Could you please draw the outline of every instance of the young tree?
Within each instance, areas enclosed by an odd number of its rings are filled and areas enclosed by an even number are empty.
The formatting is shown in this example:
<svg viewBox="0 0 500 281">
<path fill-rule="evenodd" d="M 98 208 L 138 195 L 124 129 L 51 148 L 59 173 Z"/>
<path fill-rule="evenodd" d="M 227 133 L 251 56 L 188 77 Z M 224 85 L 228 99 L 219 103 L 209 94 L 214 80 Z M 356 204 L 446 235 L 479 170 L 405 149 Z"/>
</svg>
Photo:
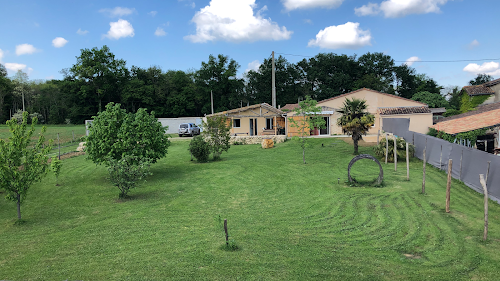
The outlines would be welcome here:
<svg viewBox="0 0 500 281">
<path fill-rule="evenodd" d="M 149 171 L 150 165 L 151 164 L 150 159 L 129 155 L 127 155 L 122 158 L 118 160 L 110 158 L 108 162 L 109 164 L 108 170 L 109 174 L 109 178 L 113 185 L 119 188 L 120 191 L 119 198 L 125 198 L 129 190 L 136 187 L 138 181 L 151 174 Z"/>
<path fill-rule="evenodd" d="M 13 119 L 6 122 L 12 135 L 7 142 L 0 139 L 0 187 L 7 191 L 7 199 L 17 202 L 17 209 L 18 219 L 21 220 L 21 211 L 20 207 L 27 195 L 29 189 L 33 183 L 40 181 L 47 171 L 48 166 L 46 154 L 50 151 L 52 141 L 43 149 L 45 127 L 43 127 L 37 142 L 32 146 L 31 139 L 38 119 L 34 118 L 30 129 L 27 131 L 28 112 L 24 112 L 22 124 L 18 124 L 17 120 Z"/>
<path fill-rule="evenodd" d="M 299 141 L 300 145 L 303 150 L 303 163 L 306 164 L 305 157 L 305 150 L 307 146 L 308 148 L 307 136 L 310 136 L 310 131 L 316 128 L 323 128 L 325 125 L 325 121 L 319 113 L 321 112 L 321 107 L 317 106 L 317 101 L 310 98 L 310 96 L 306 96 L 306 99 L 300 102 L 298 107 L 293 110 L 293 117 L 288 118 L 290 126 L 297 129 L 298 136 L 293 137 Z"/>
<path fill-rule="evenodd" d="M 165 134 L 166 128 L 162 127 L 160 122 L 155 118 L 154 113 L 148 114 L 145 109 L 139 109 L 136 114 L 126 113 L 125 110 L 120 108 L 120 104 L 110 103 L 106 105 L 106 110 L 101 112 L 94 116 L 94 120 L 90 128 L 90 133 L 87 139 L 86 147 L 87 157 L 97 164 L 106 163 L 111 159 L 118 160 L 127 155 L 150 159 L 151 164 L 155 162 L 166 155 L 170 142 Z"/>
<path fill-rule="evenodd" d="M 62 161 L 57 158 L 59 157 L 55 156 L 51 158 L 51 169 L 54 174 L 55 174 L 56 178 L 56 186 L 59 186 L 58 182 L 58 178 L 62 167 Z"/>
<path fill-rule="evenodd" d="M 202 126 L 203 129 L 202 134 L 208 143 L 214 160 L 218 160 L 223 152 L 227 152 L 230 147 L 229 141 L 230 139 L 230 128 L 228 122 L 228 118 L 225 116 L 219 115 L 217 116 L 207 117 L 207 122 L 203 121 Z"/>
<path fill-rule="evenodd" d="M 365 100 L 353 99 L 346 98 L 344 102 L 343 106 L 338 112 L 342 113 L 342 116 L 337 119 L 337 124 L 342 127 L 343 132 L 349 135 L 352 135 L 352 139 L 354 143 L 354 154 L 358 154 L 358 141 L 362 139 L 362 135 L 366 135 L 369 129 L 374 123 L 374 116 L 368 112 L 364 111 L 368 108 Z"/>
</svg>

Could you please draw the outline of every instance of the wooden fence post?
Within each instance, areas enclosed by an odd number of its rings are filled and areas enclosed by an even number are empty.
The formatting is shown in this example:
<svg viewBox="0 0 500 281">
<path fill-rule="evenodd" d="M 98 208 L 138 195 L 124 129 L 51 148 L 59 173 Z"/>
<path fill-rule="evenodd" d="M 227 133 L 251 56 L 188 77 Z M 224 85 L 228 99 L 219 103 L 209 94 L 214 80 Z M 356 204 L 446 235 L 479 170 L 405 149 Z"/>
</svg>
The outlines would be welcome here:
<svg viewBox="0 0 500 281">
<path fill-rule="evenodd" d="M 490 166 L 491 161 L 488 161 L 487 170 L 487 172 L 485 176 L 485 180 L 486 184 L 487 184 L 489 172 Z"/>
<path fill-rule="evenodd" d="M 394 143 L 394 166 L 396 172 L 397 170 L 397 139 L 395 135 L 393 135 Z"/>
<path fill-rule="evenodd" d="M 386 151 L 385 160 L 385 164 L 389 163 L 388 162 L 388 134 L 386 134 Z"/>
<path fill-rule="evenodd" d="M 406 164 L 407 168 L 407 181 L 409 181 L 409 151 L 408 144 L 406 141 L 406 162 L 407 166 Z"/>
<path fill-rule="evenodd" d="M 422 194 L 425 194 L 425 185 L 426 169 L 426 148 L 424 148 L 423 153 L 423 175 L 422 190 Z"/>
<path fill-rule="evenodd" d="M 460 182 L 461 181 L 462 167 L 463 152 L 463 148 L 461 151 L 460 165 L 459 178 Z"/>
<path fill-rule="evenodd" d="M 377 133 L 377 146 L 379 144 L 380 130 L 380 128 Z"/>
<path fill-rule="evenodd" d="M 74 141 L 74 130 L 72 130 L 72 144 Z"/>
<path fill-rule="evenodd" d="M 60 140 L 59 133 L 57 133 L 58 145 L 58 152 L 59 150 L 58 154 L 58 158 L 60 161 Z"/>
<path fill-rule="evenodd" d="M 442 167 L 442 144 L 441 147 L 440 160 L 440 164 L 439 168 L 441 171 Z"/>
<path fill-rule="evenodd" d="M 447 179 L 446 198 L 446 212 L 449 213 L 450 211 L 450 206 L 451 186 L 452 168 L 452 159 L 449 159 L 448 166 L 448 175 Z"/>
<path fill-rule="evenodd" d="M 480 182 L 483 188 L 484 196 L 484 229 L 483 240 L 486 240 L 487 238 L 488 226 L 488 194 L 486 182 L 484 178 L 483 174 L 480 174 Z"/>
</svg>

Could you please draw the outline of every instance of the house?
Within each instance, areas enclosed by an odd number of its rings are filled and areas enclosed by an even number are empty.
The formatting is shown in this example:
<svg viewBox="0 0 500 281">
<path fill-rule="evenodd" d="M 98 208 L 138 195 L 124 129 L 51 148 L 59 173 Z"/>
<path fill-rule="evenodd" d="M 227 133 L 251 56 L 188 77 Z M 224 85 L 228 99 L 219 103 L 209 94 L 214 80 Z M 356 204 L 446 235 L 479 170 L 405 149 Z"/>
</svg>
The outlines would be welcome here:
<svg viewBox="0 0 500 281">
<path fill-rule="evenodd" d="M 500 79 L 495 80 L 484 83 L 480 85 L 467 86 L 463 87 L 463 91 L 464 89 L 468 95 L 472 97 L 474 96 L 487 95 L 491 95 L 487 100 L 482 103 L 483 105 L 490 104 L 498 102 L 500 102 Z"/>
<path fill-rule="evenodd" d="M 426 104 L 397 96 L 365 88 L 354 91 L 321 101 L 316 104 L 322 108 L 321 116 L 325 119 L 327 125 L 325 129 L 314 131 L 313 134 L 326 135 L 343 134 L 341 127 L 337 125 L 337 119 L 342 115 L 337 111 L 342 107 L 344 102 L 347 98 L 351 99 L 355 98 L 365 100 L 368 106 L 367 111 L 375 116 L 375 123 L 369 131 L 366 137 L 364 137 L 365 141 L 376 141 L 379 130 L 382 130 L 383 120 L 389 118 L 410 118 L 410 130 L 424 134 L 428 132 L 428 128 L 433 125 L 433 115 Z M 295 130 L 288 125 L 287 132 L 289 137 L 298 134 Z M 281 108 L 291 110 L 296 108 L 299 104 L 289 104 Z M 293 117 L 293 113 L 288 113 L 288 117 Z"/>
<path fill-rule="evenodd" d="M 223 115 L 227 116 L 231 125 L 231 129 L 230 134 L 233 136 L 251 136 L 274 135 L 285 135 L 286 121 L 285 113 L 281 110 L 274 107 L 266 103 L 262 103 L 225 111 L 212 114 L 205 116 L 207 117 Z"/>
<path fill-rule="evenodd" d="M 492 152 L 494 148 L 498 148 L 500 141 L 499 131 L 500 123 L 500 102 L 499 102 L 478 106 L 475 110 L 441 119 L 440 118 L 439 122 L 431 127 L 439 131 L 442 131 L 448 134 L 454 135 L 459 133 L 471 131 L 484 128 L 489 128 L 490 130 L 486 132 L 486 135 L 479 137 L 477 148 Z"/>
</svg>

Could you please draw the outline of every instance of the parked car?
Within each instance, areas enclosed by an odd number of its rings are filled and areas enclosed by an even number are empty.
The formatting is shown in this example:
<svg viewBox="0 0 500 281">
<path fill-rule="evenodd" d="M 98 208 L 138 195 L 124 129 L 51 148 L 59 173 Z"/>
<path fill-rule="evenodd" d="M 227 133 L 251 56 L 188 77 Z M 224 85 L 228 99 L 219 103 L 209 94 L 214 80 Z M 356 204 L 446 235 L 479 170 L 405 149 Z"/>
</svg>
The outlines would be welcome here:
<svg viewBox="0 0 500 281">
<path fill-rule="evenodd" d="M 183 137 L 181 136 L 186 135 L 192 136 L 201 134 L 200 133 L 200 127 L 193 123 L 183 123 L 179 125 L 179 129 L 178 132 L 179 137 Z"/>
</svg>

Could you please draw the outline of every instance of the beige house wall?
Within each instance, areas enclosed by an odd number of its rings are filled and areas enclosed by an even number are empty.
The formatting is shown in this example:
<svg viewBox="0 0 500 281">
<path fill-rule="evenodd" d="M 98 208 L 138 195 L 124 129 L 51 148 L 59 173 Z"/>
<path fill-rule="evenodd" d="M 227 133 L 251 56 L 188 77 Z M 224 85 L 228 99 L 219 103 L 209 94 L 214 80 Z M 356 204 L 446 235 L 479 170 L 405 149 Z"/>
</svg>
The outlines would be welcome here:
<svg viewBox="0 0 500 281">
<path fill-rule="evenodd" d="M 387 115 L 383 115 L 381 121 L 382 119 L 382 127 L 383 125 L 383 121 L 384 119 L 395 118 L 406 118 L 410 119 L 410 123 L 409 130 L 423 134 L 427 134 L 429 127 L 433 125 L 432 114 L 433 113 L 420 113 L 418 114 L 409 114 Z"/>
<path fill-rule="evenodd" d="M 228 117 L 231 121 L 231 127 L 230 135 L 250 135 L 250 119 L 257 119 L 257 135 L 262 135 L 263 130 L 266 126 L 266 118 L 273 118 L 273 126 L 276 126 L 276 122 L 277 120 L 273 117 L 281 118 L 281 116 L 276 116 L 275 112 L 270 112 L 263 108 L 261 113 L 261 108 L 253 108 L 233 114 L 228 114 L 227 118 Z M 240 119 L 240 127 L 234 127 L 234 119 Z M 264 115 L 261 117 L 258 115 Z"/>
</svg>

